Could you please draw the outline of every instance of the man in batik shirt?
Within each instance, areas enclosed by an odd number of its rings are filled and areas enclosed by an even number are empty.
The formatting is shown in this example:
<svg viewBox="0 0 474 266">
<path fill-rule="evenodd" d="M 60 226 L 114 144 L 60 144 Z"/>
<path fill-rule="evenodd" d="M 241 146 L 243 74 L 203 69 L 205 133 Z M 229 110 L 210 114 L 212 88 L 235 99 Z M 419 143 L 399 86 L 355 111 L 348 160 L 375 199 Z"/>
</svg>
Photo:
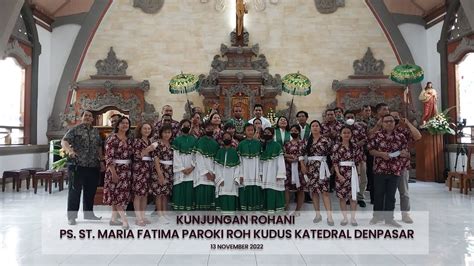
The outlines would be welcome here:
<svg viewBox="0 0 474 266">
<path fill-rule="evenodd" d="M 171 117 L 171 121 L 170 122 L 172 129 L 172 140 L 177 137 L 180 130 L 179 122 L 175 120 L 172 119 L 173 113 L 173 108 L 169 105 L 164 105 L 162 108 L 162 119 L 157 121 L 154 125 L 153 129 L 154 133 L 154 138 L 156 139 L 160 138 L 157 135 L 164 122 L 163 119 L 164 121 L 165 116 L 167 116 Z"/>
<path fill-rule="evenodd" d="M 414 222 L 409 215 L 410 208 L 409 193 L 408 185 L 409 177 L 409 171 L 411 168 L 410 158 L 406 158 L 404 166 L 398 187 L 399 194 L 400 198 L 400 207 L 402 214 L 402 221 L 410 224 Z M 405 118 L 401 119 L 399 113 L 395 111 L 389 113 L 394 117 L 396 126 L 395 127 L 395 131 L 399 132 L 405 136 L 409 144 L 421 139 L 421 134 L 418 129 Z"/>
<path fill-rule="evenodd" d="M 385 220 L 385 224 L 397 227 L 402 227 L 394 219 L 393 213 L 395 206 L 395 194 L 406 162 L 404 158 L 409 158 L 408 146 L 408 142 L 405 135 L 395 130 L 395 121 L 394 117 L 388 114 L 381 118 L 382 125 L 382 129 L 370 136 L 368 147 L 371 155 L 374 156 L 374 213 L 370 224 L 375 224 L 380 221 Z"/>
</svg>

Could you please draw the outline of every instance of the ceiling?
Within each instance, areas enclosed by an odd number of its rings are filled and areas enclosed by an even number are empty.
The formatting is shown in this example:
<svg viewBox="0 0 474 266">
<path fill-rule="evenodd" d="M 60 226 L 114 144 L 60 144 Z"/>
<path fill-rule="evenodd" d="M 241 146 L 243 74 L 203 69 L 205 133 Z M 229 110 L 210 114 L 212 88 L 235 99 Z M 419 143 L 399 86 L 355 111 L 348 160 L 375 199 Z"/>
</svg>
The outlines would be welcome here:
<svg viewBox="0 0 474 266">
<path fill-rule="evenodd" d="M 28 3 L 33 6 L 37 10 L 43 13 L 49 17 L 53 19 L 64 16 L 72 15 L 80 13 L 88 12 L 93 4 L 94 0 L 27 0 Z"/>
<path fill-rule="evenodd" d="M 440 9 L 444 7 L 447 1 L 448 0 L 384 0 L 387 7 L 391 13 L 396 13 L 400 14 L 413 15 L 422 17 L 426 17 Z"/>
</svg>

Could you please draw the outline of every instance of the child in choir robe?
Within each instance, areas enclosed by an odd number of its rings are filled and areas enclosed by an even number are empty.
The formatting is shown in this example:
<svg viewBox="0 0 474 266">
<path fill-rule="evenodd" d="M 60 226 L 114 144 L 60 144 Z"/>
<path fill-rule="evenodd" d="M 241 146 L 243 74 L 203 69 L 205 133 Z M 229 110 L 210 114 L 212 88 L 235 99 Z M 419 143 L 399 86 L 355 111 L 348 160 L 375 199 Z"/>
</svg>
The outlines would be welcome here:
<svg viewBox="0 0 474 266">
<path fill-rule="evenodd" d="M 264 205 L 263 208 L 270 213 L 284 211 L 285 207 L 285 191 L 286 169 L 282 147 L 278 142 L 274 141 L 274 128 L 265 128 L 263 132 L 263 138 L 265 141 L 262 148 L 262 152 L 260 158 L 260 172 L 262 175 L 262 184 Z"/>
<path fill-rule="evenodd" d="M 152 152 L 154 148 L 149 138 L 152 134 L 152 125 L 148 123 L 143 123 L 136 128 L 135 137 L 132 144 L 133 146 L 132 179 L 132 187 L 133 201 L 136 218 L 135 224 L 139 226 L 144 226 L 151 222 L 145 218 L 145 211 L 147 203 L 147 197 L 149 190 L 149 182 L 153 169 L 153 161 L 150 153 Z"/>
<path fill-rule="evenodd" d="M 263 134 L 263 126 L 262 122 L 260 118 L 255 118 L 253 122 L 254 128 L 255 126 L 255 131 L 254 138 L 262 142 L 262 138 L 261 138 Z"/>
<path fill-rule="evenodd" d="M 214 182 L 215 178 L 214 169 L 214 159 L 218 149 L 219 149 L 219 143 L 213 138 L 214 126 L 208 122 L 205 126 L 205 135 L 199 138 L 197 141 L 194 149 L 196 166 L 194 178 L 195 208 L 197 210 L 212 210 L 215 206 L 215 186 Z"/>
<path fill-rule="evenodd" d="M 285 202 L 286 200 L 285 209 L 289 210 L 290 194 L 292 192 L 296 192 L 297 200 L 297 204 L 295 214 L 298 215 L 303 205 L 304 201 L 304 192 L 306 187 L 306 183 L 302 169 L 305 167 L 304 162 L 304 150 L 306 145 L 305 140 L 300 139 L 301 133 L 301 129 L 299 125 L 293 125 L 290 130 L 291 140 L 287 142 L 284 146 L 284 154 L 286 166 L 286 176 L 287 178 L 285 184 Z"/>
<path fill-rule="evenodd" d="M 343 219 L 340 224 L 343 226 L 348 225 L 346 201 L 350 199 L 351 213 L 351 226 L 358 226 L 355 218 L 355 214 L 357 206 L 357 194 L 359 191 L 359 179 L 357 171 L 357 166 L 362 158 L 362 151 L 356 144 L 351 141 L 352 133 L 351 129 L 345 125 L 340 132 L 341 141 L 337 143 L 333 146 L 331 158 L 336 174 L 336 186 L 335 186 L 337 197 L 339 198 L 340 206 L 343 215 Z"/>
<path fill-rule="evenodd" d="M 234 137 L 236 137 L 235 132 L 236 134 L 236 128 L 231 120 L 224 125 L 224 132 L 226 132 L 230 133 L 232 137 L 232 141 L 231 145 L 233 148 L 237 148 L 239 141 Z M 223 140 L 221 139 L 220 145 L 223 146 Z"/>
<path fill-rule="evenodd" d="M 173 154 L 173 179 L 172 202 L 173 209 L 181 211 L 189 211 L 194 209 L 194 194 L 193 183 L 195 171 L 195 158 L 193 150 L 197 139 L 188 133 L 190 133 L 191 121 L 185 119 L 180 122 L 180 125 L 182 134 L 172 142 Z"/>
<path fill-rule="evenodd" d="M 236 150 L 232 145 L 232 135 L 228 132 L 223 133 L 223 142 L 224 146 L 218 150 L 214 160 L 215 164 L 215 172 L 216 180 L 215 178 L 216 190 L 216 209 L 220 211 L 224 214 L 234 214 L 238 209 L 239 204 L 238 200 L 238 190 L 240 179 L 240 159 Z"/>
<path fill-rule="evenodd" d="M 106 171 L 104 181 L 104 203 L 112 206 L 112 215 L 109 224 L 113 226 L 117 226 L 121 225 L 123 229 L 129 229 L 128 221 L 125 212 L 125 208 L 130 201 L 131 197 L 131 183 L 132 179 L 131 166 L 131 160 L 133 155 L 132 140 L 128 137 L 130 132 L 130 121 L 127 117 L 123 116 L 118 121 L 114 129 L 114 133 L 107 139 L 105 148 L 106 156 Z M 121 217 L 121 222 L 117 221 L 117 214 Z"/>
<path fill-rule="evenodd" d="M 280 116 L 277 121 L 277 128 L 275 129 L 274 140 L 279 143 L 282 147 L 289 141 L 290 141 L 290 135 L 288 121 L 286 117 L 282 116 Z"/>
<path fill-rule="evenodd" d="M 155 205 L 158 217 L 160 223 L 168 223 L 165 213 L 167 209 L 168 201 L 173 188 L 173 150 L 171 146 L 171 139 L 173 135 L 172 130 L 172 126 L 168 124 L 164 124 L 159 130 L 158 137 L 160 138 L 154 143 L 155 149 L 153 153 L 154 161 L 154 165 L 151 183 L 151 192 L 155 197 Z"/>
<path fill-rule="evenodd" d="M 259 173 L 259 159 L 261 151 L 261 145 L 260 141 L 254 138 L 255 134 L 255 128 L 251 123 L 247 123 L 244 128 L 246 139 L 239 143 L 237 150 L 241 162 L 239 196 L 240 207 L 242 211 L 250 211 L 261 210 L 263 206 L 261 184 L 261 177 Z"/>
<path fill-rule="evenodd" d="M 312 195 L 313 206 L 316 213 L 313 223 L 319 223 L 322 219 L 320 212 L 320 196 L 322 197 L 323 203 L 327 213 L 327 224 L 331 226 L 335 225 L 332 216 L 332 211 L 329 193 L 329 186 L 330 170 L 327 162 L 327 158 L 330 154 L 332 149 L 332 142 L 330 138 L 322 135 L 322 128 L 321 123 L 317 120 L 313 120 L 310 124 L 311 133 L 307 141 L 305 152 L 307 159 L 306 167 L 302 168 L 303 174 L 307 173 L 309 180 L 307 184 L 307 188 Z"/>
</svg>

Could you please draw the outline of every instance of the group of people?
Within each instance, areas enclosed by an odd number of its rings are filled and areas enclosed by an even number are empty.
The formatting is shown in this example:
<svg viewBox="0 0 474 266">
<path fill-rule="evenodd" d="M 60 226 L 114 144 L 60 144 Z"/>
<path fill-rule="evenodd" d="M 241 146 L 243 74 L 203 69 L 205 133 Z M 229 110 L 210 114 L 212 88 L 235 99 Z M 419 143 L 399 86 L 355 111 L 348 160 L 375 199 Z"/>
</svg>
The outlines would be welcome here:
<svg viewBox="0 0 474 266">
<path fill-rule="evenodd" d="M 316 213 L 313 223 L 321 223 L 320 198 L 326 210 L 328 225 L 334 225 L 329 194 L 335 190 L 343 217 L 340 224 L 357 226 L 356 215 L 357 205 L 365 207 L 364 191 L 369 190 L 374 212 L 371 224 L 384 220 L 386 224 L 401 227 L 394 219 L 395 195 L 397 188 L 400 192 L 402 216 L 403 222 L 413 223 L 409 215 L 408 174 L 410 162 L 409 143 L 422 137 L 420 133 L 406 118 L 401 119 L 397 112 L 390 113 L 387 104 L 381 103 L 376 106 L 375 118 L 370 106 L 363 106 L 360 117 L 356 119 L 356 113 L 338 108 L 325 110 L 322 122 L 314 120 L 307 124 L 308 112 L 300 111 L 296 114 L 297 124 L 290 126 L 287 117 L 278 117 L 275 127 L 263 115 L 263 105 L 255 104 L 253 111 L 255 117 L 246 122 L 242 116 L 242 106 L 232 106 L 232 117 L 223 123 L 216 109 L 203 121 L 200 109 L 194 108 L 189 120 L 185 118 L 179 122 L 172 119 L 173 110 L 170 105 L 163 106 L 161 119 L 153 123 L 144 123 L 137 126 L 132 139 L 130 132 L 131 121 L 125 116 L 115 116 L 113 134 L 106 138 L 104 153 L 100 149 L 102 143 L 95 129 L 91 126 L 92 112 L 85 111 L 82 117 L 82 123 L 69 131 L 62 140 L 63 147 L 71 157 L 75 158 L 75 185 L 69 188 L 68 213 L 69 224 L 75 224 L 82 185 L 84 189 L 84 207 L 86 219 L 100 219 L 91 212 L 90 193 L 86 184 L 92 169 L 97 172 L 99 166 L 105 170 L 104 203 L 112 206 L 110 225 L 120 225 L 124 228 L 130 228 L 124 208 L 132 199 L 136 215 L 136 225 L 143 226 L 151 222 L 145 216 L 148 194 L 154 194 L 157 214 L 164 223 L 167 219 L 165 213 L 170 199 L 172 208 L 179 211 L 204 210 L 218 210 L 224 213 L 233 213 L 237 211 L 266 211 L 272 213 L 288 210 L 292 192 L 296 193 L 296 216 L 301 209 L 305 199 L 305 192 L 309 193 Z M 96 156 L 84 155 L 81 151 L 90 151 L 92 146 Z"/>
</svg>

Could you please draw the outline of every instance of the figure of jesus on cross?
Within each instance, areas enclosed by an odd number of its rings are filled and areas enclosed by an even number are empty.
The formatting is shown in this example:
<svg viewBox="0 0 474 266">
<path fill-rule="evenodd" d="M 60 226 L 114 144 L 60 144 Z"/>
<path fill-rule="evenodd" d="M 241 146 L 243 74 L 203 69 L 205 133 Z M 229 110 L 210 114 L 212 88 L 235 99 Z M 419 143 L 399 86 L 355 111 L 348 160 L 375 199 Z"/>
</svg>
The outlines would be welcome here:
<svg viewBox="0 0 474 266">
<path fill-rule="evenodd" d="M 244 26 L 244 15 L 248 13 L 248 10 L 244 1 L 245 0 L 236 0 L 236 31 L 237 39 L 239 39 L 243 38 Z"/>
</svg>

